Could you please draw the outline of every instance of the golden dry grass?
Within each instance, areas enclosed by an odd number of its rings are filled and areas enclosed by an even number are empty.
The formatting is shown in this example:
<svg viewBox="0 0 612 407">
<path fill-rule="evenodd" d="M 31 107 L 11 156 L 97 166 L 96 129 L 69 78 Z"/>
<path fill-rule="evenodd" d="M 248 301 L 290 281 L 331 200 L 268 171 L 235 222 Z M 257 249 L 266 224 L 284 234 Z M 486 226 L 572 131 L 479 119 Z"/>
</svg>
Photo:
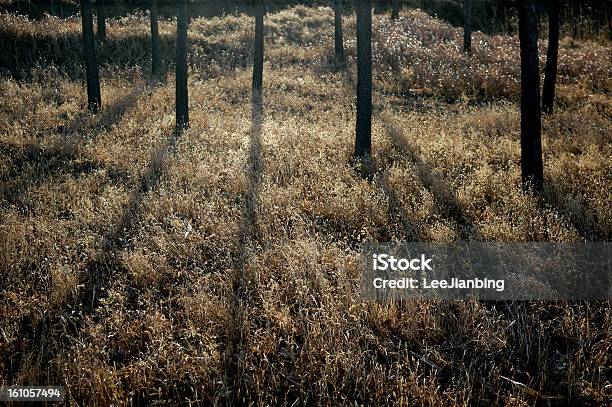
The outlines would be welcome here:
<svg viewBox="0 0 612 407">
<path fill-rule="evenodd" d="M 295 7 L 268 16 L 262 128 L 251 121 L 250 69 L 251 19 L 244 15 L 191 21 L 190 129 L 175 133 L 173 75 L 164 82 L 148 81 L 146 49 L 147 21 L 143 15 L 110 22 L 101 57 L 105 62 L 102 71 L 103 112 L 95 117 L 83 112 L 86 100 L 79 59 L 63 55 L 55 65 L 32 69 L 27 82 L 1 76 L 0 101 L 0 383 L 65 385 L 71 405 L 177 404 L 182 403 L 373 405 L 534 405 L 534 396 L 501 378 L 505 376 L 526 384 L 543 395 L 563 396 L 566 404 L 604 405 L 611 395 L 612 315 L 609 304 L 444 302 L 380 304 L 360 299 L 360 243 L 368 241 L 425 240 L 557 241 L 610 240 L 612 229 L 612 165 L 609 45 L 576 42 L 562 48 L 558 110 L 544 120 L 545 200 L 523 193 L 520 186 L 517 39 L 476 34 L 474 59 L 470 62 L 460 53 L 460 32 L 419 12 L 407 12 L 393 25 L 386 16 L 375 16 L 375 58 L 374 179 L 368 183 L 350 163 L 355 126 L 351 80 L 333 66 L 333 15 L 328 8 Z M 59 46 L 78 54 L 78 20 L 31 22 L 1 15 L 5 38 L 57 37 Z M 161 23 L 167 58 L 171 58 L 173 24 Z M 346 18 L 349 55 L 353 55 L 354 20 Z"/>
</svg>

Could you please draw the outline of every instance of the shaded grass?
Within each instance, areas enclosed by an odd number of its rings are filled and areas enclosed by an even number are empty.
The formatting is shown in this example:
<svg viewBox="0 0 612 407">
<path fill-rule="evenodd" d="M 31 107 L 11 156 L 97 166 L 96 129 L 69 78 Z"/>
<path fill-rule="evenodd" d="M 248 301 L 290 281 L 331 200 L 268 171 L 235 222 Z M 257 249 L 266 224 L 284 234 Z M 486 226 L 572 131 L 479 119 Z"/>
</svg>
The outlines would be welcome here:
<svg viewBox="0 0 612 407">
<path fill-rule="evenodd" d="M 225 353 L 224 385 L 226 398 L 232 404 L 239 404 L 247 392 L 243 387 L 246 371 L 244 364 L 245 329 L 251 301 L 249 293 L 256 291 L 257 287 L 247 286 L 245 272 L 249 270 L 249 262 L 261 239 L 257 227 L 257 203 L 262 174 L 261 147 L 263 112 L 262 92 L 254 90 L 251 103 L 252 107 L 251 118 L 249 157 L 244 172 L 247 183 L 241 215 L 241 220 L 238 251 L 235 255 L 235 270 L 232 285 L 231 307 L 229 340 Z"/>
<path fill-rule="evenodd" d="M 609 96 L 579 74 L 561 87 L 558 113 L 544 120 L 545 174 L 554 193 L 546 207 L 520 189 L 518 108 L 512 98 L 485 103 L 476 96 L 448 103 L 443 95 L 396 94 L 386 63 L 376 62 L 376 104 L 379 108 L 373 124 L 372 182 L 362 178 L 351 164 L 354 129 L 353 92 L 330 58 L 332 11 L 302 7 L 269 16 L 262 121 L 254 120 L 248 62 L 223 65 L 242 56 L 231 55 L 192 67 L 190 78 L 191 126 L 178 141 L 171 134 L 174 119 L 172 78 L 107 116 L 81 118 L 85 96 L 81 85 L 52 68 L 38 70 L 38 79 L 18 82 L 5 76 L 1 80 L 0 160 L 3 177 L 23 162 L 23 199 L 31 203 L 25 212 L 3 198 L 0 231 L 0 383 L 65 383 L 69 402 L 89 405 L 170 403 L 217 404 L 351 404 L 388 405 L 533 405 L 536 400 L 500 376 L 515 379 L 545 395 L 562 395 L 569 404 L 606 404 L 612 325 L 609 304 L 436 302 L 374 303 L 360 299 L 360 243 L 376 241 L 481 239 L 495 241 L 577 241 L 589 236 L 589 228 L 610 237 L 610 189 Z M 251 21 L 243 17 L 193 21 L 191 34 L 214 38 L 229 54 L 250 46 Z M 32 160 L 42 150 L 54 157 L 71 122 L 81 124 L 68 132 L 83 142 L 75 153 L 61 154 L 61 168 L 78 168 L 81 162 L 97 164 L 89 171 L 63 171 L 48 177 L 39 168 L 56 164 Z M 106 69 L 103 84 L 109 107 L 135 90 L 139 69 Z M 443 36 L 448 27 L 418 14 L 422 30 L 414 35 Z M 591 59 L 595 72 L 607 72 L 600 59 Z M 376 21 L 381 30 L 388 19 L 383 15 Z M 349 39 L 355 23 L 347 19 Z M 128 23 L 120 36 L 136 29 Z M 113 170 L 121 174 L 121 183 L 112 178 Z M 299 26 L 306 16 L 309 31 Z"/>
<path fill-rule="evenodd" d="M 138 87 L 120 100 L 113 101 L 111 105 L 104 108 L 101 113 L 94 118 L 88 113 L 78 114 L 67 127 L 62 125 L 58 127 L 60 137 L 56 138 L 53 143 L 41 146 L 41 141 L 31 144 L 17 146 L 9 144 L 2 144 L 5 155 L 11 158 L 7 171 L 3 174 L 1 192 L 9 205 L 28 207 L 19 199 L 28 189 L 45 182 L 46 178 L 60 177 L 68 172 L 76 177 L 96 171 L 104 170 L 112 180 L 116 180 L 128 183 L 129 179 L 126 172 L 115 168 L 106 168 L 95 162 L 80 160 L 81 150 L 84 143 L 93 140 L 98 135 L 120 121 L 122 116 L 134 105 L 138 97 L 142 95 L 144 88 Z M 88 128 L 83 126 L 88 122 Z"/>
</svg>

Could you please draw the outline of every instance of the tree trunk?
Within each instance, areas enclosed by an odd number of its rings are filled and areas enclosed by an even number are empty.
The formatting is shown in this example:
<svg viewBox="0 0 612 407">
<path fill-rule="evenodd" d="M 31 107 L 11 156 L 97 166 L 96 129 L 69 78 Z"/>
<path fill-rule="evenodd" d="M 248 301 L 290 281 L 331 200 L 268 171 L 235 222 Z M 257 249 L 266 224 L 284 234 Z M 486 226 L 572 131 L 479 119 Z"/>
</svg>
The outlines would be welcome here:
<svg viewBox="0 0 612 407">
<path fill-rule="evenodd" d="M 519 0 L 519 30 L 521 61 L 521 165 L 523 185 L 527 188 L 531 187 L 538 191 L 542 191 L 543 185 L 543 171 L 541 135 L 540 84 L 538 50 L 537 42 L 538 38 L 538 18 L 534 0 Z"/>
<path fill-rule="evenodd" d="M 554 107 L 554 102 L 555 90 L 557 75 L 559 39 L 560 21 L 559 22 L 560 12 L 560 7 L 557 0 L 550 0 L 548 6 L 549 28 L 549 39 L 545 72 L 545 78 L 543 87 L 542 104 L 542 109 L 545 113 L 552 114 Z"/>
<path fill-rule="evenodd" d="M 372 60 L 371 45 L 372 23 L 371 13 L 372 4 L 371 0 L 358 0 L 357 13 L 357 106 L 356 132 L 355 153 L 355 157 L 365 157 L 371 155 L 371 127 L 372 105 Z"/>
<path fill-rule="evenodd" d="M 97 37 L 101 40 L 106 39 L 106 27 L 105 23 L 106 19 L 106 13 L 104 0 L 96 0 L 97 25 Z"/>
<path fill-rule="evenodd" d="M 189 125 L 188 102 L 187 69 L 187 31 L 188 21 L 187 0 L 177 0 L 177 27 L 176 60 L 176 124 L 177 128 L 185 128 Z"/>
<path fill-rule="evenodd" d="M 392 6 L 391 19 L 397 19 L 399 16 L 399 0 L 392 0 Z"/>
<path fill-rule="evenodd" d="M 342 19 L 342 4 L 341 0 L 334 0 L 335 31 L 335 55 L 338 61 L 341 65 L 345 65 L 345 60 L 343 40 Z"/>
<path fill-rule="evenodd" d="M 471 37 L 472 39 L 472 0 L 464 0 L 464 44 L 463 48 L 465 53 L 471 54 L 472 50 Z"/>
<path fill-rule="evenodd" d="M 158 18 L 158 0 L 151 0 L 150 11 L 151 44 L 152 66 L 152 72 L 154 76 L 159 75 L 161 66 L 160 48 L 159 41 Z"/>
<path fill-rule="evenodd" d="M 255 17 L 255 28 L 254 51 L 254 62 L 252 84 L 253 92 L 257 93 L 261 92 L 263 81 L 264 38 L 264 21 L 265 7 L 264 0 L 255 0 L 255 7 L 254 11 Z"/>
<path fill-rule="evenodd" d="M 99 73 L 96 58 L 96 47 L 93 28 L 93 22 L 92 9 L 90 0 L 81 0 L 82 33 L 86 71 L 88 102 L 88 110 L 95 114 L 101 106 L 101 99 Z"/>
</svg>

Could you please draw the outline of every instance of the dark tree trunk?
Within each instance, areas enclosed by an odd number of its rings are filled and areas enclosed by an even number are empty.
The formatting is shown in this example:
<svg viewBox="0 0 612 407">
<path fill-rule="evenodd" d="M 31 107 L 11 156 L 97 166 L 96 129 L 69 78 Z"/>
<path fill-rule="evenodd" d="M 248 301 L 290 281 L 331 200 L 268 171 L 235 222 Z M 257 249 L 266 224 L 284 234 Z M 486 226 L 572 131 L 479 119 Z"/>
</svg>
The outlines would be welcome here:
<svg viewBox="0 0 612 407">
<path fill-rule="evenodd" d="M 397 19 L 399 16 L 399 0 L 392 0 L 392 6 L 391 19 Z"/>
<path fill-rule="evenodd" d="M 471 54 L 472 50 L 472 40 L 471 42 L 472 36 L 472 0 L 464 0 L 464 44 L 463 48 L 465 53 Z"/>
<path fill-rule="evenodd" d="M 101 106 L 101 99 L 99 73 L 96 58 L 96 47 L 93 28 L 93 22 L 92 9 L 90 0 L 81 0 L 82 33 L 86 71 L 88 102 L 88 110 L 95 114 Z"/>
<path fill-rule="evenodd" d="M 521 61 L 521 160 L 522 180 L 524 187 L 531 187 L 538 191 L 542 191 L 543 185 L 543 171 L 541 135 L 540 84 L 538 50 L 538 18 L 534 0 L 519 0 L 519 30 Z"/>
<path fill-rule="evenodd" d="M 177 0 L 177 32 L 176 55 L 176 126 L 179 128 L 186 128 L 189 124 L 187 73 L 187 33 L 188 19 L 187 0 Z"/>
<path fill-rule="evenodd" d="M 264 0 L 255 0 L 255 7 L 254 11 L 255 17 L 255 28 L 254 51 L 254 62 L 252 84 L 253 92 L 257 93 L 261 92 L 263 81 L 264 38 L 264 21 L 265 7 Z"/>
<path fill-rule="evenodd" d="M 543 87 L 542 104 L 542 110 L 546 113 L 553 114 L 555 90 L 557 75 L 559 40 L 560 20 L 560 6 L 558 0 L 549 0 L 548 5 L 549 28 L 547 57 L 545 69 L 545 78 Z"/>
<path fill-rule="evenodd" d="M 151 44 L 152 70 L 153 75 L 159 75 L 161 66 L 160 48 L 159 41 L 158 18 L 158 0 L 151 0 L 150 11 Z"/>
<path fill-rule="evenodd" d="M 358 0 L 357 13 L 357 106 L 356 132 L 355 153 L 355 157 L 365 157 L 371 155 L 371 128 L 372 106 L 372 60 L 371 45 L 372 23 L 371 12 L 372 4 L 371 0 Z"/>
<path fill-rule="evenodd" d="M 97 37 L 102 40 L 106 38 L 106 13 L 104 0 L 96 0 L 97 25 Z"/>
<path fill-rule="evenodd" d="M 345 62 L 344 48 L 343 41 L 342 16 L 342 4 L 341 0 L 334 0 L 335 31 L 335 55 L 338 62 L 343 66 Z"/>
</svg>

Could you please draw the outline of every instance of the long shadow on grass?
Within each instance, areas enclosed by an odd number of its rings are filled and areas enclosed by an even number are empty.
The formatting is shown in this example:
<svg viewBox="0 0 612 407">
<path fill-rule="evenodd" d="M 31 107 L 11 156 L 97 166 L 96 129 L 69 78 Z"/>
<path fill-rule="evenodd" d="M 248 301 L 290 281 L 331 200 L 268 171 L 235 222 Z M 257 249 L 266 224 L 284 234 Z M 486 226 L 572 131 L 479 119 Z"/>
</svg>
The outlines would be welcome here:
<svg viewBox="0 0 612 407">
<path fill-rule="evenodd" d="M 460 240 L 483 240 L 476 226 L 462 208 L 453 191 L 452 187 L 441 177 L 436 174 L 419 156 L 419 151 L 408 143 L 401 129 L 392 121 L 374 107 L 374 114 L 382 123 L 394 147 L 415 164 L 417 175 L 425 187 L 431 192 L 442 215 L 454 222 L 456 232 Z M 404 223 L 404 227 L 406 240 L 421 240 L 417 229 L 407 221 L 409 217 L 405 214 L 397 197 L 386 181 L 386 176 L 384 172 L 380 177 L 380 188 L 387 198 L 389 203 L 391 219 L 397 219 L 399 214 L 400 222 Z M 348 70 L 344 69 L 341 72 L 347 89 L 354 90 L 356 81 Z M 368 179 L 373 179 L 373 174 L 366 169 Z M 375 100 L 372 105 L 376 106 Z"/>
<path fill-rule="evenodd" d="M 474 223 L 462 208 L 453 191 L 452 187 L 427 164 L 419 157 L 420 151 L 410 145 L 402 131 L 392 120 L 385 117 L 381 114 L 377 114 L 385 128 L 394 147 L 408 158 L 415 166 L 417 174 L 426 188 L 431 192 L 442 215 L 454 222 L 458 237 L 462 240 L 484 240 Z M 434 373 L 441 391 L 446 391 L 456 379 L 461 379 L 466 373 L 473 378 L 475 391 L 479 397 L 494 397 L 499 390 L 488 381 L 474 376 L 474 372 L 490 370 L 494 365 L 491 361 L 483 359 L 465 360 L 466 342 L 462 337 L 457 340 L 464 345 L 456 345 L 451 342 L 446 341 L 447 352 L 452 355 L 446 358 L 448 362 L 441 367 L 432 364 Z M 444 311 L 437 314 L 438 326 L 443 328 L 443 336 L 449 335 L 455 337 L 457 333 L 456 326 L 460 321 L 456 316 L 462 313 L 457 303 L 450 302 L 442 305 Z M 523 306 L 525 302 L 503 302 L 510 310 Z M 486 308 L 500 306 L 500 302 L 484 301 L 479 301 Z M 536 377 L 542 369 L 537 366 L 525 368 Z M 583 236 L 593 236 L 592 229 L 578 229 Z M 433 337 L 428 340 L 435 344 L 437 340 Z"/>
<path fill-rule="evenodd" d="M 46 148 L 33 144 L 28 145 L 25 149 L 17 148 L 0 142 L 0 148 L 7 156 L 16 158 L 12 167 L 0 176 L 0 201 L 3 200 L 10 205 L 14 205 L 21 210 L 27 211 L 29 204 L 23 197 L 31 189 L 44 184 L 54 177 L 61 179 L 66 176 L 70 175 L 75 178 L 88 175 L 97 171 L 104 170 L 111 182 L 127 184 L 131 181 L 128 172 L 117 167 L 97 160 L 85 159 L 79 159 L 73 147 L 64 147 L 57 145 Z"/>
<path fill-rule="evenodd" d="M 11 162 L 8 170 L 0 176 L 0 197 L 9 203 L 23 208 L 28 206 L 20 199 L 31 188 L 44 184 L 48 178 L 71 174 L 76 177 L 88 174 L 99 169 L 106 169 L 110 179 L 116 181 L 129 182 L 129 176 L 125 171 L 90 160 L 79 161 L 80 151 L 85 143 L 95 139 L 102 133 L 121 121 L 126 113 L 133 107 L 146 88 L 142 87 L 137 87 L 125 96 L 106 107 L 98 114 L 92 117 L 90 113 L 81 113 L 68 124 L 59 126 L 58 130 L 62 137 L 48 147 L 35 143 L 30 144 L 23 148 L 18 148 L 5 143 L 0 143 L 0 152 L 8 156 Z"/>
<path fill-rule="evenodd" d="M 453 221 L 455 225 L 455 229 L 460 240 L 483 240 L 474 223 L 462 208 L 460 203 L 456 197 L 452 187 L 440 176 L 433 171 L 428 164 L 423 161 L 419 156 L 419 151 L 408 143 L 402 131 L 392 120 L 388 119 L 382 114 L 377 114 L 377 116 L 385 128 L 394 147 L 403 154 L 415 165 L 416 172 L 424 187 L 428 189 L 432 194 L 438 209 L 444 217 Z"/>
<path fill-rule="evenodd" d="M 51 350 L 45 349 L 48 332 L 64 332 L 63 337 L 78 338 L 85 316 L 93 314 L 113 276 L 127 272 L 120 259 L 121 251 L 130 245 L 129 239 L 136 229 L 142 212 L 143 202 L 147 195 L 156 189 L 165 170 L 168 155 L 174 153 L 178 141 L 183 133 L 180 129 L 174 129 L 164 144 L 154 155 L 147 169 L 140 178 L 136 188 L 132 192 L 129 200 L 117 222 L 111 226 L 103 237 L 101 249 L 87 264 L 82 274 L 81 288 L 75 296 L 73 304 L 66 304 L 56 311 L 37 322 L 29 320 L 21 322 L 20 335 L 30 340 L 24 350 L 12 349 L 7 352 L 4 366 L 8 366 L 7 378 L 14 378 L 19 374 L 24 362 L 28 360 L 38 360 L 39 366 L 46 366 L 58 349 Z M 47 375 L 55 372 L 47 370 Z"/>
<path fill-rule="evenodd" d="M 227 347 L 225 351 L 225 367 L 224 376 L 226 399 L 229 405 L 240 404 L 241 397 L 242 373 L 241 358 L 244 341 L 245 324 L 247 319 L 249 291 L 245 279 L 245 271 L 252 247 L 252 242 L 258 239 L 257 222 L 257 202 L 262 173 L 261 150 L 262 122 L 262 98 L 261 91 L 254 91 L 252 99 L 252 117 L 249 155 L 245 172 L 247 183 L 241 215 L 238 246 L 234 261 L 234 268 L 235 272 L 232 283 L 230 324 Z"/>
<path fill-rule="evenodd" d="M 109 281 L 112 274 L 118 271 L 126 271 L 116 256 L 124 249 L 130 246 L 130 237 L 136 229 L 142 212 L 143 200 L 151 192 L 157 189 L 162 175 L 166 168 L 168 155 L 175 152 L 177 143 L 182 135 L 182 129 L 175 128 L 162 147 L 153 156 L 147 169 L 138 181 L 137 188 L 132 191 L 129 201 L 117 223 L 113 225 L 103 237 L 102 248 L 98 255 L 88 263 L 87 267 L 85 289 L 82 295 L 87 296 L 91 295 L 91 299 L 82 298 L 79 303 L 87 304 L 86 309 L 93 310 L 97 304 L 100 297 L 100 292 Z"/>
<path fill-rule="evenodd" d="M 386 170 L 376 178 L 376 183 L 387 199 L 388 205 L 388 213 L 390 224 L 393 226 L 399 226 L 402 241 L 418 241 L 422 240 L 418 229 L 407 213 L 392 187 L 388 184 L 388 175 Z"/>
<path fill-rule="evenodd" d="M 550 180 L 546 182 L 546 187 L 542 199 L 541 204 L 543 208 L 550 207 L 566 218 L 576 230 L 583 240 L 588 241 L 609 241 L 612 236 L 612 230 L 608 227 L 607 232 L 605 224 L 602 229 L 598 227 L 599 222 L 582 203 L 574 201 L 569 197 L 564 196 L 562 183 L 558 180 Z"/>
<path fill-rule="evenodd" d="M 384 171 L 376 175 L 372 173 L 372 166 L 371 163 L 364 168 L 365 172 L 361 174 L 374 183 L 384 195 L 388 203 L 388 215 L 390 224 L 394 226 L 399 225 L 400 230 L 401 240 L 406 241 L 418 241 L 422 240 L 420 233 L 417 227 L 406 212 L 402 204 L 395 191 L 388 181 L 388 171 Z M 351 93 L 351 97 L 355 87 L 355 80 L 348 69 L 346 64 L 338 64 L 337 69 L 341 74 L 346 85 L 344 91 L 346 94 Z"/>
<path fill-rule="evenodd" d="M 82 125 L 87 122 L 87 118 L 92 116 L 87 111 L 80 114 L 65 128 L 60 128 L 61 133 L 69 135 L 75 133 L 82 139 L 92 140 L 96 138 L 103 132 L 121 121 L 126 112 L 133 108 L 141 95 L 147 91 L 152 92 L 161 82 L 152 82 L 148 85 L 142 85 L 136 87 L 123 97 L 106 106 L 104 104 L 101 110 L 98 114 L 94 115 L 94 121 L 89 132 L 84 132 L 87 127 Z"/>
</svg>

